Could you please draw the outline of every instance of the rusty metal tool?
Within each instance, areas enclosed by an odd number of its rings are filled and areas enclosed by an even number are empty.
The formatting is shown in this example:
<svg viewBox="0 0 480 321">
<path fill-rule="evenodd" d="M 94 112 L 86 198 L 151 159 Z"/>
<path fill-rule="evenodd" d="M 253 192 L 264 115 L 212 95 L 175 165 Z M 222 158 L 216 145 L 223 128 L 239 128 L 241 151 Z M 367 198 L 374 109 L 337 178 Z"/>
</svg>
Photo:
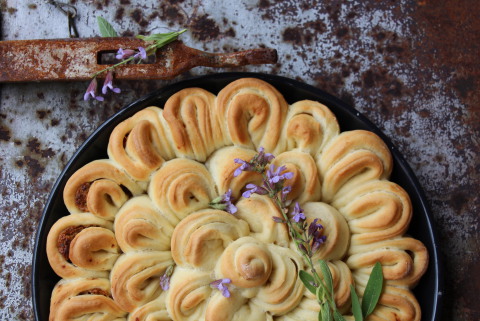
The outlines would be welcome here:
<svg viewBox="0 0 480 321">
<path fill-rule="evenodd" d="M 114 64 L 102 64 L 102 55 L 115 53 L 119 48 L 128 49 L 136 49 L 141 46 L 146 48 L 145 41 L 135 38 L 120 37 L 116 38 L 57 39 L 53 40 L 26 40 L 0 41 L 0 82 L 58 81 L 88 80 L 97 72 Z M 210 53 L 191 48 L 177 40 L 157 50 L 154 63 L 126 64 L 115 70 L 115 79 L 169 79 L 194 67 L 201 66 L 220 68 L 241 66 L 253 64 L 272 64 L 277 62 L 277 52 L 273 49 L 264 48 L 228 53 Z"/>
</svg>

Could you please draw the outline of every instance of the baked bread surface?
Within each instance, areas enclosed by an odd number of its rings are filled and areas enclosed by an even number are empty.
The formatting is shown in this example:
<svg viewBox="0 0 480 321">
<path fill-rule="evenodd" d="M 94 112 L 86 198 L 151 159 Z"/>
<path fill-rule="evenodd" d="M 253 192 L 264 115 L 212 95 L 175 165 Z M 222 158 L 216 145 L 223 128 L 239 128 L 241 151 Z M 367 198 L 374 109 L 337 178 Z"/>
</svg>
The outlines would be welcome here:
<svg viewBox="0 0 480 321">
<path fill-rule="evenodd" d="M 216 95 L 199 88 L 187 88 L 171 96 L 162 108 L 148 107 L 116 126 L 111 135 L 108 146 L 108 159 L 94 161 L 81 168 L 69 178 L 62 197 L 70 214 L 57 221 L 50 230 L 47 242 L 48 259 L 54 271 L 62 278 L 53 290 L 50 309 L 50 320 L 300 320 L 317 320 L 319 308 L 314 296 L 306 290 L 298 277 L 298 271 L 306 268 L 306 264 L 297 252 L 284 224 L 276 223 L 271 217 L 282 217 L 275 204 L 266 196 L 254 194 L 249 198 L 241 197 L 247 183 L 261 184 L 262 178 L 259 173 L 245 172 L 234 178 L 233 173 L 239 166 L 233 159 L 250 160 L 260 147 L 275 155 L 273 165 L 285 165 L 295 176 L 285 183 L 293 187 L 288 197 L 302 206 L 308 222 L 318 219 L 323 226 L 326 241 L 313 258 L 327 260 L 333 277 L 336 304 L 347 320 L 352 320 L 349 284 L 354 284 L 361 298 L 373 264 L 382 263 L 386 283 L 379 304 L 369 320 L 421 320 L 421 309 L 411 290 L 425 272 L 428 262 L 428 252 L 421 242 L 405 235 L 412 216 L 410 197 L 399 185 L 389 181 L 393 161 L 387 146 L 376 134 L 361 130 L 341 132 L 335 116 L 326 106 L 318 102 L 306 100 L 289 104 L 272 85 L 256 78 L 243 78 L 230 83 Z M 211 201 L 231 190 L 238 211 L 234 214 L 208 207 Z M 228 298 L 209 284 L 213 281 L 230 278 Z M 168 290 L 163 291 L 159 280 L 170 266 L 174 266 Z"/>
</svg>

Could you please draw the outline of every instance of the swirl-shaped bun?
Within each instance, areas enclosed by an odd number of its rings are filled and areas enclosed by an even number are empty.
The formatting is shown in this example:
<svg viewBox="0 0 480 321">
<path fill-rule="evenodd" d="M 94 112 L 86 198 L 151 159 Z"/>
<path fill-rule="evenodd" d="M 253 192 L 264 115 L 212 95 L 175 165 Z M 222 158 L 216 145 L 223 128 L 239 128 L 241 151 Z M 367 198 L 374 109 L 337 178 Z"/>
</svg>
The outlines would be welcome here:
<svg viewBox="0 0 480 321">
<path fill-rule="evenodd" d="M 288 195 L 288 199 L 295 201 L 301 204 L 306 203 L 304 202 L 319 200 L 321 197 L 321 186 L 316 165 L 314 160 L 309 154 L 295 151 L 289 151 L 280 154 L 275 158 L 273 162 L 277 167 L 282 166 L 286 166 L 286 172 L 290 172 L 294 174 L 293 178 L 286 181 L 284 186 L 291 186 L 292 190 Z"/>
<path fill-rule="evenodd" d="M 170 250 L 170 241 L 174 226 L 170 223 L 173 219 L 167 220 L 154 206 L 149 196 L 143 195 L 131 199 L 122 206 L 117 215 L 114 224 L 115 234 L 119 245 L 123 252 L 128 252 L 134 250 L 146 250 L 163 251 Z"/>
<path fill-rule="evenodd" d="M 68 280 L 62 280 L 57 283 L 53 291 L 50 306 L 50 321 L 61 321 L 81 319 L 96 321 L 104 320 L 109 321 L 115 321 L 126 320 L 125 318 L 127 313 L 118 306 L 111 297 L 110 288 L 110 283 L 108 279 L 98 278 L 85 279 L 83 278 Z"/>
<path fill-rule="evenodd" d="M 137 308 L 129 314 L 128 321 L 170 321 L 171 319 L 166 309 L 165 299 L 166 295 L 164 291 L 159 297 L 142 306 Z"/>
<path fill-rule="evenodd" d="M 233 285 L 243 288 L 249 288 L 261 286 L 267 282 L 272 271 L 272 258 L 266 244 L 251 237 L 243 237 L 233 242 L 226 248 L 218 262 L 218 266 L 219 274 L 231 280 Z"/>
<path fill-rule="evenodd" d="M 108 147 L 108 157 L 117 163 L 128 172 L 130 176 L 139 181 L 147 181 L 151 173 L 162 165 L 165 160 L 172 159 L 175 155 L 172 148 L 169 143 L 166 135 L 166 131 L 163 127 L 161 120 L 162 114 L 162 110 L 157 107 L 149 107 L 138 112 L 133 116 L 129 118 L 117 125 L 110 136 Z"/>
<path fill-rule="evenodd" d="M 52 226 L 47 238 L 47 255 L 49 262 L 55 273 L 64 278 L 93 277 L 108 277 L 108 272 L 115 262 L 120 252 L 114 235 L 112 231 L 112 223 L 88 213 L 74 214 L 63 217 Z"/>
<path fill-rule="evenodd" d="M 151 251 L 149 252 L 133 252 L 122 254 L 118 259 L 111 271 L 110 278 L 112 286 L 112 294 L 114 299 L 123 310 L 130 312 L 156 298 L 161 294 L 160 282 L 160 278 L 169 266 L 173 263 L 170 252 L 166 251 Z"/>
<path fill-rule="evenodd" d="M 197 270 L 183 269 L 181 267 L 177 267 L 170 281 L 170 288 L 167 294 L 166 302 L 167 310 L 173 320 L 184 321 L 192 321 L 201 320 L 205 312 L 208 298 L 210 297 L 212 290 L 210 284 L 212 281 L 210 274 L 211 273 Z"/>
<path fill-rule="evenodd" d="M 178 156 L 190 158 L 199 161 L 204 162 L 211 153 L 219 147 L 226 144 L 220 131 L 218 120 L 215 116 L 213 107 L 215 102 L 215 95 L 205 90 L 198 88 L 188 88 L 178 92 L 170 97 L 165 104 L 164 109 L 163 116 L 170 131 L 174 147 Z"/>
<path fill-rule="evenodd" d="M 364 279 L 368 276 L 375 262 L 382 262 L 384 277 L 391 285 L 406 286 L 412 286 L 416 284 L 421 276 L 425 273 L 428 263 L 428 253 L 426 247 L 419 241 L 412 238 L 403 237 L 360 246 L 356 246 L 349 248 L 350 255 L 346 262 L 349 268 L 353 270 L 356 277 L 358 278 L 363 275 Z"/>
<path fill-rule="evenodd" d="M 223 88 L 219 93 L 216 101 L 215 110 L 221 126 L 222 134 L 230 140 L 234 145 L 247 148 L 257 149 L 262 146 L 267 152 L 271 152 L 275 151 L 280 152 L 284 151 L 284 146 L 279 146 L 281 130 L 287 113 L 288 106 L 283 96 L 271 85 L 261 80 L 252 78 L 244 78 L 235 81 Z"/>
<path fill-rule="evenodd" d="M 265 243 L 271 243 L 287 247 L 290 239 L 286 225 L 276 223 L 272 218 L 273 216 L 283 219 L 283 217 L 280 211 L 276 205 L 269 197 L 256 194 L 252 194 L 249 198 L 241 198 L 236 205 L 238 210 L 236 214 L 237 217 L 247 222 L 250 229 L 250 235 Z"/>
<path fill-rule="evenodd" d="M 326 236 L 326 240 L 314 255 L 313 260 L 315 261 L 319 259 L 328 260 L 339 260 L 343 258 L 348 248 L 350 238 L 350 234 L 348 226 L 343 216 L 333 207 L 327 204 L 319 202 L 310 202 L 303 205 L 303 207 L 308 224 L 315 219 L 319 219 L 319 223 L 323 226 L 322 234 Z"/>
<path fill-rule="evenodd" d="M 321 153 L 326 145 L 339 134 L 339 126 L 335 116 L 326 106 L 315 101 L 307 100 L 295 102 L 290 107 L 286 118 L 286 122 L 282 138 L 286 141 L 286 149 L 308 153 L 313 157 L 316 157 L 317 153 Z"/>
<path fill-rule="evenodd" d="M 304 287 L 298 279 L 298 272 L 303 266 L 303 262 L 299 254 L 290 249 L 275 245 L 269 243 L 268 248 L 271 254 L 273 266 L 268 283 L 260 288 L 257 295 L 251 299 L 252 302 L 262 307 L 273 315 L 281 315 L 286 313 L 296 307 L 300 301 L 303 295 Z"/>
<path fill-rule="evenodd" d="M 327 202 L 331 201 L 334 195 L 350 187 L 356 186 L 373 179 L 385 179 L 389 177 L 391 173 L 393 161 L 389 150 L 385 143 L 374 133 L 362 130 L 355 130 L 342 133 L 329 142 L 321 154 L 318 161 L 318 166 L 323 179 L 322 194 L 323 200 Z"/>
<path fill-rule="evenodd" d="M 153 176 L 148 189 L 148 193 L 153 202 L 166 217 L 173 220 L 174 225 L 191 213 L 208 207 L 209 202 L 217 196 L 212 177 L 204 165 L 192 160 L 184 159 L 174 159 L 164 164 Z"/>
<path fill-rule="evenodd" d="M 335 197 L 332 203 L 347 220 L 352 234 L 352 246 L 360 245 L 397 237 L 405 233 L 410 223 L 412 211 L 410 198 L 406 192 L 397 184 L 387 181 L 382 181 L 374 180 L 345 191 L 341 196 Z"/>
<path fill-rule="evenodd" d="M 241 237 L 248 235 L 249 231 L 248 226 L 245 222 L 236 218 L 229 213 L 218 210 L 208 209 L 191 214 L 181 221 L 176 227 L 172 236 L 171 243 L 172 256 L 176 264 L 180 266 L 191 266 L 206 269 L 212 268 L 226 247 L 232 242 Z"/>
<path fill-rule="evenodd" d="M 144 190 L 138 185 L 120 168 L 113 162 L 109 160 L 97 160 L 87 164 L 78 170 L 69 178 L 64 189 L 63 196 L 64 201 L 67 208 L 70 213 L 90 212 L 104 219 L 113 220 L 115 214 L 120 206 L 132 195 L 140 195 Z"/>
<path fill-rule="evenodd" d="M 217 188 L 219 194 L 225 194 L 230 188 L 232 191 L 232 196 L 237 199 L 240 197 L 241 192 L 248 183 L 261 184 L 262 177 L 259 173 L 250 171 L 242 173 L 242 174 L 234 178 L 234 171 L 241 165 L 234 162 L 235 159 L 239 159 L 249 161 L 254 157 L 255 152 L 251 150 L 237 147 L 225 147 L 215 152 L 205 164 L 212 176 Z"/>
</svg>

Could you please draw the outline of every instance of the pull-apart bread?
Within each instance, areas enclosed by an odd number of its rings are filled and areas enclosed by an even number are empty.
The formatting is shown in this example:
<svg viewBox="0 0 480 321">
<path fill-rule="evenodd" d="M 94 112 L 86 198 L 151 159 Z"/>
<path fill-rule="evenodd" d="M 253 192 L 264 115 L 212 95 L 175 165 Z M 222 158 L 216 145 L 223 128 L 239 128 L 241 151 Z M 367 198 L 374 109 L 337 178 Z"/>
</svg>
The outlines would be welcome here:
<svg viewBox="0 0 480 321">
<path fill-rule="evenodd" d="M 335 115 L 322 103 L 306 100 L 289 104 L 273 86 L 259 79 L 245 78 L 230 83 L 216 95 L 199 88 L 184 89 L 171 96 L 162 108 L 149 107 L 120 123 L 111 134 L 108 146 L 108 158 L 89 162 L 70 177 L 64 190 L 63 198 L 69 213 L 54 224 L 48 235 L 47 252 L 51 266 L 61 279 L 52 292 L 49 320 L 237 320 L 318 320 L 319 304 L 298 278 L 298 271 L 306 268 L 306 264 L 295 249 L 285 224 L 277 223 L 271 217 L 282 215 L 268 195 L 241 196 L 247 183 L 261 184 L 262 178 L 259 173 L 245 172 L 235 178 L 233 174 L 239 166 L 233 159 L 251 160 L 261 146 L 276 157 L 273 162 L 276 166 L 285 165 L 294 177 L 285 182 L 293 188 L 288 198 L 301 204 L 308 222 L 318 218 L 327 239 L 313 258 L 327 260 L 333 277 L 336 304 L 347 320 L 351 320 L 350 284 L 354 284 L 361 298 L 373 266 L 377 261 L 382 264 L 385 281 L 379 304 L 368 320 L 421 320 L 420 306 L 411 291 L 427 268 L 428 252 L 421 242 L 405 235 L 412 216 L 411 200 L 403 188 L 388 180 L 392 169 L 392 157 L 385 143 L 373 133 L 362 130 L 340 132 Z M 209 207 L 209 202 L 231 190 L 238 211 L 234 214 Z M 231 279 L 228 298 L 210 284 L 213 280 Z M 160 279 L 171 265 L 174 269 L 167 291 L 162 289 Z"/>
</svg>

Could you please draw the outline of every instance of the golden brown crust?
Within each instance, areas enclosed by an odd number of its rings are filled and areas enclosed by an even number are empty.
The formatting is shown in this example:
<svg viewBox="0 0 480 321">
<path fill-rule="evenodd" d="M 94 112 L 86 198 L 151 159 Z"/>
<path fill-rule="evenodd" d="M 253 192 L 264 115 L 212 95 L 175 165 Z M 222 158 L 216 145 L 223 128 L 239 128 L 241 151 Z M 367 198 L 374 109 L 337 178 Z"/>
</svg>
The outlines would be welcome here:
<svg viewBox="0 0 480 321">
<path fill-rule="evenodd" d="M 181 220 L 194 211 L 207 208 L 210 201 L 217 196 L 211 175 L 204 165 L 195 161 L 186 159 L 175 159 L 166 163 L 153 175 L 148 189 L 148 193 L 153 202 L 161 212 L 166 214 L 166 216 L 173 224 L 177 224 Z"/>
<path fill-rule="evenodd" d="M 87 211 L 104 219 L 113 220 L 116 213 L 121 205 L 129 199 L 129 194 L 138 195 L 142 193 L 143 189 L 137 184 L 120 168 L 113 162 L 109 160 L 97 160 L 89 163 L 78 170 L 69 178 L 64 189 L 63 196 L 64 201 L 67 208 L 70 213 L 78 213 Z M 80 199 L 86 201 L 78 201 Z"/>
<path fill-rule="evenodd" d="M 385 179 L 389 177 L 392 169 L 393 160 L 387 146 L 378 136 L 373 133 L 362 130 L 355 130 L 342 133 L 329 142 L 321 154 L 318 161 L 318 165 L 323 182 L 322 191 L 323 201 L 330 202 L 335 194 L 341 193 L 341 189 L 347 189 L 351 186 L 357 186 L 367 181 L 374 179 Z"/>
<path fill-rule="evenodd" d="M 111 270 L 110 279 L 112 286 L 111 288 L 113 297 L 119 306 L 124 310 L 130 312 L 158 297 L 162 291 L 159 280 L 166 270 L 173 262 L 169 251 L 143 251 L 141 252 L 132 252 L 121 255 Z"/>
<path fill-rule="evenodd" d="M 275 151 L 280 152 L 284 150 L 284 146 L 279 145 L 280 136 L 287 112 L 288 106 L 284 98 L 274 87 L 267 83 L 258 79 L 252 78 L 244 78 L 235 81 L 223 88 L 219 93 L 216 100 L 215 109 L 215 113 L 219 119 L 223 136 L 228 138 L 234 145 L 247 148 L 257 149 L 262 146 L 267 152 L 271 152 Z"/>
<path fill-rule="evenodd" d="M 81 277 L 107 277 L 110 270 L 119 254 L 119 249 L 112 231 L 112 223 L 88 213 L 74 214 L 62 218 L 53 225 L 47 237 L 47 256 L 52 269 L 60 276 L 67 279 Z M 67 239 L 65 236 L 66 232 L 71 235 Z M 72 229 L 76 233 L 71 233 Z"/>
<path fill-rule="evenodd" d="M 78 318 L 85 318 L 92 317 L 96 314 L 102 314 L 106 317 L 102 320 L 125 320 L 126 314 L 111 298 L 110 289 L 110 284 L 108 279 L 98 278 L 84 279 L 86 278 L 78 278 L 80 279 L 62 280 L 57 283 L 52 293 L 50 309 L 50 314 L 49 321 L 55 321 L 72 320 Z"/>
<path fill-rule="evenodd" d="M 331 140 L 339 134 L 339 126 L 335 116 L 326 106 L 315 101 L 307 100 L 303 100 L 290 105 L 283 134 L 282 139 L 286 140 L 286 150 L 293 150 L 308 153 L 313 157 L 317 156 Z"/>
<path fill-rule="evenodd" d="M 161 120 L 162 114 L 162 110 L 157 107 L 148 107 L 117 125 L 110 136 L 108 147 L 108 157 L 117 163 L 128 172 L 130 176 L 137 180 L 142 181 L 148 180 L 151 173 L 162 165 L 165 160 L 171 159 L 176 156 L 167 138 L 166 133 Z"/>
<path fill-rule="evenodd" d="M 180 91 L 170 97 L 165 104 L 163 115 L 169 130 L 174 147 L 178 156 L 189 158 L 204 162 L 211 153 L 218 148 L 226 144 L 221 134 L 218 122 L 213 112 L 213 108 L 216 96 L 205 90 L 198 88 L 188 88 Z"/>
<path fill-rule="evenodd" d="M 295 151 L 288 151 L 278 155 L 272 163 L 277 167 L 281 166 L 285 166 L 286 168 L 285 172 L 290 172 L 294 174 L 293 178 L 286 181 L 285 186 L 291 186 L 292 190 L 288 195 L 288 199 L 301 204 L 305 203 L 309 201 L 313 201 L 321 199 L 321 184 L 319 178 L 317 167 L 313 158 L 307 153 Z"/>
</svg>

